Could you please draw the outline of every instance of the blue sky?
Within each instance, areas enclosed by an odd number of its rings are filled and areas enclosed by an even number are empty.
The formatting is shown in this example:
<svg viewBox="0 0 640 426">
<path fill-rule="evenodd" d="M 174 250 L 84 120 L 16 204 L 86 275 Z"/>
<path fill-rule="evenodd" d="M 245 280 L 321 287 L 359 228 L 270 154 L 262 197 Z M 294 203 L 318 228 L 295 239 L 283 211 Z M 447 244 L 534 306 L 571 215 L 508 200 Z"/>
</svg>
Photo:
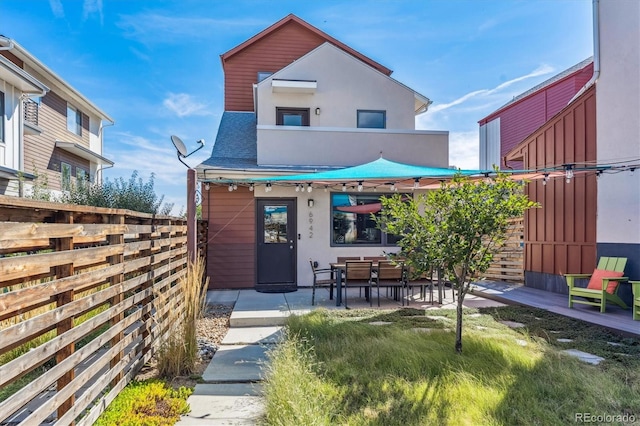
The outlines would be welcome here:
<svg viewBox="0 0 640 426">
<path fill-rule="evenodd" d="M 186 161 L 193 167 L 210 155 L 223 109 L 223 75 L 219 56 L 292 12 L 301 18 L 394 71 L 392 77 L 434 101 L 428 112 L 416 118 L 417 129 L 450 131 L 450 164 L 463 168 L 478 168 L 478 121 L 520 93 L 587 58 L 593 53 L 591 0 L 522 0 L 308 1 L 189 0 L 0 0 L 0 34 L 15 40 L 114 119 L 115 125 L 104 130 L 105 155 L 117 163 L 104 176 L 128 178 L 135 169 L 146 180 L 154 172 L 156 192 L 175 204 L 174 214 L 185 206 L 186 169 L 177 159 L 169 135 L 179 135 L 191 151 L 203 137 L 208 145 Z"/>
</svg>

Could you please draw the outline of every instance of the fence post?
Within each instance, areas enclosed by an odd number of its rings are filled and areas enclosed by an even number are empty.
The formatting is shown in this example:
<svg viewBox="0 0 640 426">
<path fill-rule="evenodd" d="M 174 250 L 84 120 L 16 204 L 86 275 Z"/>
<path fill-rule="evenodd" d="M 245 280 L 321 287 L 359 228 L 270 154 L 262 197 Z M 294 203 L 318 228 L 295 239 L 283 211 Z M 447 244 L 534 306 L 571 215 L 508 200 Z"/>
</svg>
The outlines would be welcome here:
<svg viewBox="0 0 640 426">
<path fill-rule="evenodd" d="M 71 264 L 59 265 L 53 269 L 57 280 L 74 275 L 74 267 L 72 262 Z M 73 250 L 73 237 L 67 238 L 56 238 L 54 244 L 56 252 Z M 56 295 L 56 307 L 61 307 L 73 302 L 74 294 L 74 290 L 72 289 Z M 75 350 L 74 342 L 61 348 L 56 354 L 56 363 L 59 364 L 67 358 L 72 355 Z M 75 369 L 73 368 L 57 380 L 57 390 L 60 391 L 72 381 L 75 377 Z M 75 395 L 72 395 L 58 407 L 57 412 L 58 418 L 62 417 L 65 413 L 72 409 L 75 402 Z M 74 317 L 69 318 L 58 322 L 56 329 L 58 335 L 73 329 Z M 73 223 L 73 213 L 69 212 L 65 212 L 58 215 L 57 222 L 62 223 Z"/>
</svg>

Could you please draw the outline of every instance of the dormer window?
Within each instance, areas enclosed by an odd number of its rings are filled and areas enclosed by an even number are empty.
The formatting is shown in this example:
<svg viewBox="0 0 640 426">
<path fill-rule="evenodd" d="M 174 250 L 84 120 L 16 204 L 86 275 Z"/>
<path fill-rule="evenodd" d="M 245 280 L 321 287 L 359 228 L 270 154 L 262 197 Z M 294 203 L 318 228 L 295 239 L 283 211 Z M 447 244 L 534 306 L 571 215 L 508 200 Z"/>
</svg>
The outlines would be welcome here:
<svg viewBox="0 0 640 426">
<path fill-rule="evenodd" d="M 258 83 L 262 81 L 267 78 L 273 74 L 272 72 L 264 71 L 258 71 L 257 76 L 257 81 Z"/>
<path fill-rule="evenodd" d="M 276 107 L 276 125 L 291 126 L 310 126 L 310 108 L 288 108 Z"/>
</svg>

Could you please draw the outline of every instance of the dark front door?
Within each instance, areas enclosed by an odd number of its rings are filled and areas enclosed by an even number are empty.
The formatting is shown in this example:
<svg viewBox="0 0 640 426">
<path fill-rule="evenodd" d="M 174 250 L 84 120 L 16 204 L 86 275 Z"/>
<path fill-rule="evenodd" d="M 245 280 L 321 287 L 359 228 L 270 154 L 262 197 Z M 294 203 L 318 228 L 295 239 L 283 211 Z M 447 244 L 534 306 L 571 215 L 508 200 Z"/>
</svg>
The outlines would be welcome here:
<svg viewBox="0 0 640 426">
<path fill-rule="evenodd" d="M 297 240 L 295 199 L 277 199 L 257 198 L 257 221 L 257 279 L 256 290 L 264 292 L 283 292 L 296 290 L 296 248 Z"/>
</svg>

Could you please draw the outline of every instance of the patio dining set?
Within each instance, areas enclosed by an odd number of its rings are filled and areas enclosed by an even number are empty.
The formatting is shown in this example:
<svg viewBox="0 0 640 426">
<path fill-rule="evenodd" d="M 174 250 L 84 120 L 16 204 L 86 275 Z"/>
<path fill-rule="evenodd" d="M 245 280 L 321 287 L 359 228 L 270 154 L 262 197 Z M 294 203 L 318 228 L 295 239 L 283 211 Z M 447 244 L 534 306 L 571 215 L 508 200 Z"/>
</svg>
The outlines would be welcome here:
<svg viewBox="0 0 640 426">
<path fill-rule="evenodd" d="M 438 303 L 442 302 L 444 284 L 439 275 L 434 280 L 434 271 L 416 275 L 413 270 L 401 260 L 390 260 L 385 257 L 338 257 L 336 262 L 330 263 L 330 268 L 318 268 L 318 263 L 309 258 L 310 265 L 313 273 L 312 304 L 315 305 L 315 294 L 316 288 L 329 288 L 330 299 L 333 299 L 333 288 L 336 287 L 336 306 L 340 306 L 343 300 L 341 292 L 344 288 L 344 306 L 348 309 L 348 288 L 358 288 L 369 304 L 373 306 L 372 290 L 377 289 L 377 303 L 380 307 L 380 293 L 382 288 L 386 289 L 386 297 L 390 297 L 404 305 L 406 300 L 407 306 L 414 295 L 414 288 L 420 288 L 420 299 L 425 300 L 428 292 L 430 303 L 434 303 L 434 289 L 437 285 L 438 293 Z M 456 298 L 452 287 L 452 297 Z"/>
</svg>

